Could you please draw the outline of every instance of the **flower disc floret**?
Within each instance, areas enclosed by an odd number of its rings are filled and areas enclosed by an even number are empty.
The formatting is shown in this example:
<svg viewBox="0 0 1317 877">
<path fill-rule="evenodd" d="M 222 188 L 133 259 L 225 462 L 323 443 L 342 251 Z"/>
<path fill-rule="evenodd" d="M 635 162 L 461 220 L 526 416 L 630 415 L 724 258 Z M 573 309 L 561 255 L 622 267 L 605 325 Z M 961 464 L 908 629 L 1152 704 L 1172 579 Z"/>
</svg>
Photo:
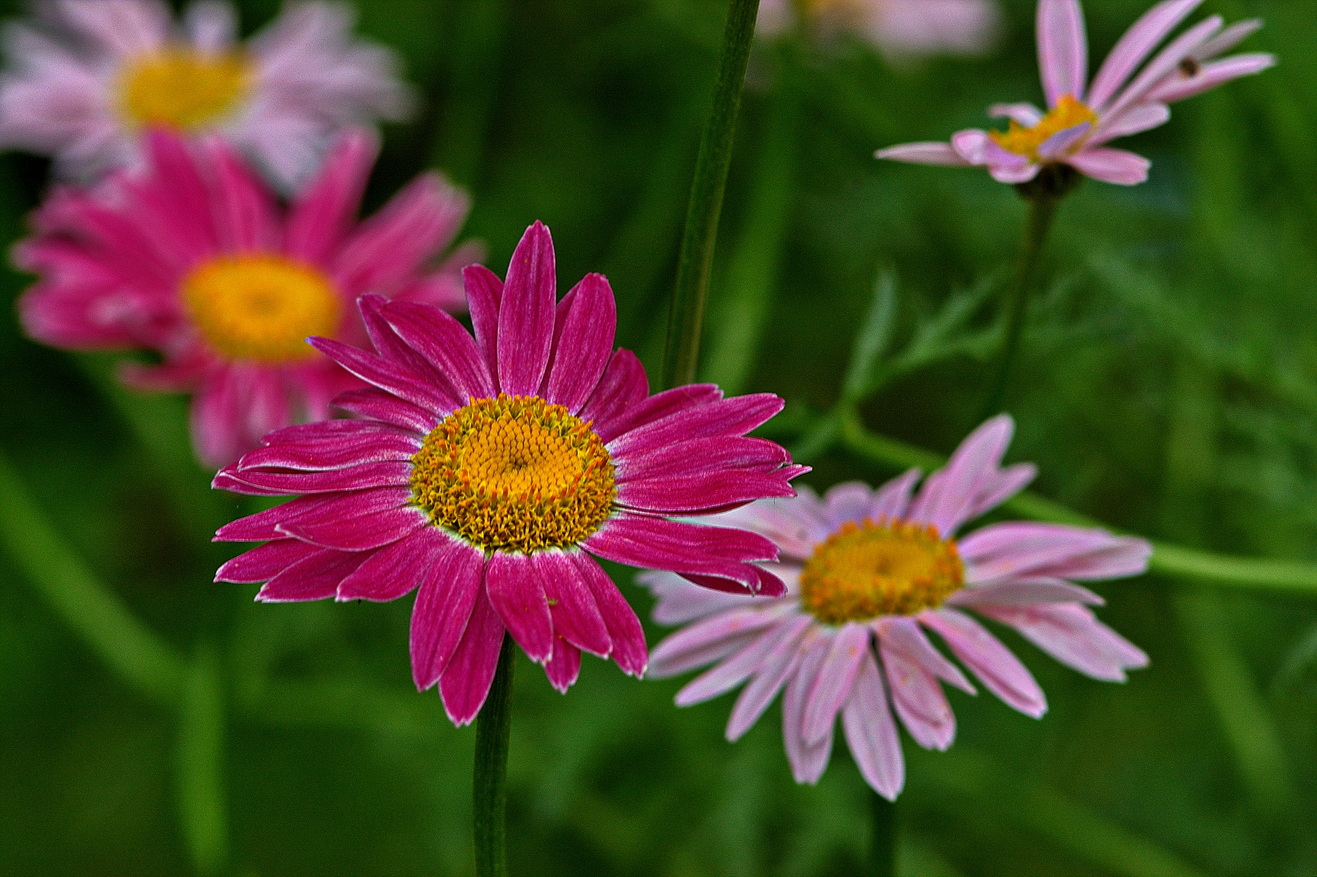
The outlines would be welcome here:
<svg viewBox="0 0 1317 877">
<path fill-rule="evenodd" d="M 421 448 L 412 458 L 410 484 L 415 504 L 424 509 L 435 525 L 454 532 L 485 551 L 514 550 L 528 554 L 547 549 L 574 546 L 595 532 L 610 514 L 616 493 L 614 465 L 603 442 L 587 422 L 571 414 L 563 405 L 552 404 L 539 397 L 500 394 L 495 398 L 476 399 L 443 419 L 425 438 Z"/>
<path fill-rule="evenodd" d="M 201 263 L 186 276 L 181 284 L 182 296 L 198 330 L 213 350 L 230 359 L 275 364 L 307 359 L 317 354 L 304 340 L 309 336 L 334 336 L 341 319 L 341 299 L 324 271 L 276 254 L 220 256 Z"/>
<path fill-rule="evenodd" d="M 1026 127 L 1013 119 L 1006 132 L 994 131 L 988 132 L 993 141 L 1009 152 L 1027 156 L 1036 161 L 1041 160 L 1038 150 L 1043 143 L 1060 132 L 1085 123 L 1096 126 L 1099 117 L 1092 109 L 1072 95 L 1061 95 L 1056 105 L 1052 108 L 1034 125 Z"/>
<path fill-rule="evenodd" d="M 803 567 L 800 580 L 802 606 L 821 622 L 837 625 L 852 621 L 865 621 L 885 615 L 909 615 L 940 606 L 947 597 L 964 586 L 964 567 L 953 541 L 941 539 L 935 526 L 905 521 L 867 519 L 862 522 L 847 521 L 819 545 Z"/>
<path fill-rule="evenodd" d="M 130 126 L 142 127 L 160 125 L 183 129 L 194 129 L 216 120 L 240 105 L 250 92 L 252 77 L 252 63 L 239 52 L 214 53 L 198 51 L 185 46 L 170 46 L 128 62 L 120 73 L 118 85 L 119 109 Z"/>
</svg>

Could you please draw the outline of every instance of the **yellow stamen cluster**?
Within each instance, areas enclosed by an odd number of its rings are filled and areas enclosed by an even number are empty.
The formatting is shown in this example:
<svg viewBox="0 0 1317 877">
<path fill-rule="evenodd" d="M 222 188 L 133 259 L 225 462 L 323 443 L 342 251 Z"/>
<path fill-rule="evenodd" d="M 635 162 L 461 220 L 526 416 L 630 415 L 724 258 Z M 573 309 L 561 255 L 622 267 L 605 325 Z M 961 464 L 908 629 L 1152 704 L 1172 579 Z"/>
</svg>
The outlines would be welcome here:
<svg viewBox="0 0 1317 877">
<path fill-rule="evenodd" d="M 588 423 L 569 413 L 567 409 L 535 396 L 500 396 L 475 400 L 449 415 L 431 431 L 412 460 L 411 488 L 415 504 L 425 510 L 435 525 L 454 532 L 485 551 L 507 550 L 527 553 L 576 545 L 598 529 L 609 515 L 616 492 L 613 462 L 604 444 Z"/>
<path fill-rule="evenodd" d="M 938 606 L 964 584 L 964 567 L 953 541 L 941 539 L 934 526 L 901 521 L 867 519 L 861 524 L 847 522 L 817 547 L 803 569 L 800 581 L 802 606 L 822 622 L 832 624 L 866 620 L 885 615 L 910 615 Z"/>
<path fill-rule="evenodd" d="M 1047 139 L 1064 130 L 1086 122 L 1096 126 L 1099 117 L 1089 107 L 1071 95 L 1062 95 L 1055 106 L 1035 125 L 1026 127 L 1011 119 L 1008 130 L 1004 132 L 989 132 L 989 136 L 1002 148 L 1014 153 L 1028 156 L 1035 161 L 1039 160 L 1038 149 Z"/>
<path fill-rule="evenodd" d="M 209 123 L 235 108 L 248 95 L 253 77 L 252 65 L 245 56 L 232 52 L 214 53 L 202 52 L 183 46 L 172 46 L 131 60 L 118 75 L 119 111 L 130 125 L 136 127 L 160 125 L 178 129 L 193 129 Z"/>
<path fill-rule="evenodd" d="M 228 359 L 273 364 L 301 360 L 316 354 L 304 340 L 310 335 L 335 336 L 341 317 L 342 301 L 328 277 L 316 268 L 274 254 L 224 255 L 201 263 L 182 282 L 181 295 L 197 329 L 212 349 Z"/>
</svg>

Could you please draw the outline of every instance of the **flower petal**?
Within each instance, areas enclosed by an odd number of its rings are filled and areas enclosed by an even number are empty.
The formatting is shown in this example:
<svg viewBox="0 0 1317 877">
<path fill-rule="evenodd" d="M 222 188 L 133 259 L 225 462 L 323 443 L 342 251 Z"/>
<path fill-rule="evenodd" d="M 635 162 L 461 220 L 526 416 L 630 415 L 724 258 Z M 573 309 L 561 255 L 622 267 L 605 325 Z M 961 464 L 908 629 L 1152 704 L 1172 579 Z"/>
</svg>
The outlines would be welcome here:
<svg viewBox="0 0 1317 877">
<path fill-rule="evenodd" d="M 824 662 L 830 643 L 826 637 L 807 638 L 803 645 L 799 665 L 787 684 L 782 703 L 784 742 L 794 779 L 799 783 L 817 784 L 829 761 L 833 739 L 831 730 L 820 740 L 811 743 L 807 741 L 803 732 L 805 707 L 808 693 L 813 685 Z"/>
<path fill-rule="evenodd" d="M 825 734 L 830 736 L 838 712 L 850 695 L 852 684 L 864 655 L 868 653 L 870 632 L 866 626 L 849 622 L 835 632 L 828 654 L 810 691 L 806 702 L 802 732 L 807 743 L 817 743 Z"/>
<path fill-rule="evenodd" d="M 539 555 L 523 555 L 495 550 L 486 563 L 486 592 L 490 602 L 513 638 L 531 659 L 541 664 L 548 660 L 553 648 L 553 628 L 550 611 L 542 583 L 552 571 Z"/>
<path fill-rule="evenodd" d="M 562 405 L 573 413 L 579 411 L 596 387 L 612 355 L 616 322 L 616 304 L 612 290 L 603 274 L 588 274 L 557 304 L 552 352 L 543 395 L 548 401 Z"/>
<path fill-rule="evenodd" d="M 643 629 L 634 611 L 611 580 L 594 560 L 583 551 L 571 551 L 566 553 L 567 558 L 576 564 L 578 573 L 589 588 L 606 626 L 612 645 L 610 657 L 624 673 L 638 677 L 645 673 L 648 660 L 648 652 Z"/>
<path fill-rule="evenodd" d="M 1066 162 L 1087 176 L 1106 182 L 1121 185 L 1135 185 L 1146 181 L 1151 162 L 1147 159 L 1129 151 L 1103 147 L 1092 147 L 1067 158 Z"/>
<path fill-rule="evenodd" d="M 528 229 L 515 249 L 509 267 L 500 305 L 497 338 L 497 373 L 500 390 L 510 395 L 534 395 L 538 391 L 547 366 L 554 333 L 556 290 L 554 250 L 549 230 L 538 221 Z"/>
<path fill-rule="evenodd" d="M 424 571 L 413 609 L 410 625 L 410 653 L 414 681 L 418 690 L 425 690 L 441 680 L 464 637 L 478 602 L 489 606 L 483 595 L 485 559 L 480 551 L 455 540 L 446 540 Z M 498 632 L 502 634 L 502 624 L 498 623 Z"/>
<path fill-rule="evenodd" d="M 476 717 L 487 696 L 494 677 L 505 632 L 505 628 L 484 593 L 478 591 L 475 604 L 460 641 L 448 665 L 439 680 L 440 695 L 449 719 L 459 727 L 468 724 Z"/>
<path fill-rule="evenodd" d="M 1203 0 L 1165 0 L 1150 9 L 1125 32 L 1106 57 L 1092 82 L 1087 101 L 1090 107 L 1101 116 L 1110 100 L 1128 80 L 1134 71 L 1163 39 L 1200 4 Z"/>
<path fill-rule="evenodd" d="M 607 627 L 589 586 L 583 578 L 578 566 L 563 552 L 546 551 L 537 554 L 537 560 L 543 570 L 542 587 L 549 606 L 553 629 L 556 635 L 565 639 L 574 646 L 601 657 L 609 657 L 612 645 Z"/>
<path fill-rule="evenodd" d="M 555 636 L 552 653 L 544 665 L 545 674 L 553 687 L 563 694 L 578 679 L 581 662 L 581 650 L 560 636 Z"/>
<path fill-rule="evenodd" d="M 980 624 L 957 610 L 944 607 L 937 610 L 927 610 L 918 616 L 920 623 L 938 632 L 958 658 L 968 666 L 985 686 L 1011 707 L 1034 718 L 1040 717 L 1047 709 L 1046 699 L 1040 687 L 1026 668 L 1007 648 Z"/>
<path fill-rule="evenodd" d="M 800 615 L 789 619 L 783 623 L 783 633 L 739 696 L 730 715 L 725 735 L 729 741 L 737 740 L 754 725 L 773 700 L 797 667 L 801 657 L 800 645 L 805 632 L 813 623 L 809 616 Z"/>
<path fill-rule="evenodd" d="M 977 607 L 980 613 L 1015 628 L 1020 634 L 1057 660 L 1093 678 L 1109 681 L 1126 681 L 1126 670 L 1148 666 L 1148 655 L 1095 618 L 1091 610 L 1076 604 L 1052 604 L 1023 607 L 1005 606 Z"/>
<path fill-rule="evenodd" d="M 927 165 L 950 166 L 968 166 L 969 164 L 961 154 L 948 143 L 938 142 L 915 142 L 884 148 L 875 152 L 875 158 Z"/>
<path fill-rule="evenodd" d="M 1054 108 L 1062 96 L 1069 95 L 1080 101 L 1084 100 L 1084 90 L 1087 77 L 1087 47 L 1084 23 L 1078 0 L 1040 0 L 1037 13 L 1036 30 L 1039 66 L 1047 105 Z"/>
<path fill-rule="evenodd" d="M 255 599 L 260 602 L 292 602 L 333 598 L 340 582 L 353 571 L 366 557 L 365 553 L 321 550 L 287 567 L 260 589 Z"/>
<path fill-rule="evenodd" d="M 895 721 L 891 713 L 881 675 L 872 654 L 865 654 L 857 673 L 851 696 L 842 711 L 842 722 L 849 748 L 866 782 L 880 795 L 893 802 L 903 787 L 905 775 L 903 755 Z"/>
<path fill-rule="evenodd" d="M 899 648 L 895 648 L 880 634 L 878 641 L 880 659 L 896 714 L 914 740 L 925 749 L 946 750 L 950 745 L 955 735 L 955 718 L 945 695 L 935 675 Z"/>
<path fill-rule="evenodd" d="M 385 602 L 400 598 L 418 587 L 425 579 L 437 555 L 441 553 L 443 546 L 437 543 L 441 540 L 447 541 L 447 537 L 437 534 L 431 527 L 416 532 L 374 552 L 351 574 L 340 583 L 336 595 L 337 600 L 344 601 L 361 599 L 376 602 Z"/>
</svg>

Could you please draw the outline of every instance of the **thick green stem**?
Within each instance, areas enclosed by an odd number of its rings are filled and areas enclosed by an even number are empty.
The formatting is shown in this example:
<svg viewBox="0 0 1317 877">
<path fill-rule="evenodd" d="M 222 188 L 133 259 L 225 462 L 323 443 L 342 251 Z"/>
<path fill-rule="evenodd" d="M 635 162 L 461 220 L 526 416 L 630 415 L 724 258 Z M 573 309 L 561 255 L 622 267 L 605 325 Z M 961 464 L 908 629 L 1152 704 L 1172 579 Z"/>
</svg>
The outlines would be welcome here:
<svg viewBox="0 0 1317 877">
<path fill-rule="evenodd" d="M 1018 185 L 1017 190 L 1029 205 L 1029 214 L 1018 264 L 1008 291 L 1006 323 L 1001 344 L 997 354 L 993 380 L 982 418 L 999 412 L 1003 403 L 1013 367 L 1020 347 L 1030 302 L 1037 283 L 1039 259 L 1051 228 L 1057 207 L 1062 199 L 1079 181 L 1079 173 L 1067 165 L 1048 165 L 1031 182 Z"/>
<path fill-rule="evenodd" d="M 893 877 L 896 873 L 896 831 L 895 804 L 875 792 L 870 794 L 873 832 L 870 850 L 870 869 L 868 873 L 873 877 Z"/>
<path fill-rule="evenodd" d="M 718 224 L 731 156 L 735 127 L 759 0 L 731 0 L 709 118 L 699 148 L 688 208 L 670 314 L 662 383 L 668 387 L 689 383 L 695 378 L 705 305 Z"/>
<path fill-rule="evenodd" d="M 1176 578 L 1236 590 L 1270 590 L 1302 597 L 1317 598 L 1317 564 L 1276 559 L 1239 557 L 1198 550 L 1152 539 L 1153 550 L 1148 571 Z M 891 438 L 870 433 L 853 410 L 838 413 L 840 444 L 854 454 L 893 467 L 916 467 L 929 471 L 945 464 L 945 457 Z M 1080 526 L 1112 529 L 1101 522 L 1047 498 L 1025 492 L 1006 502 L 1003 508 L 1033 519 Z"/>
<path fill-rule="evenodd" d="M 506 827 L 506 776 L 510 723 L 510 698 L 512 686 L 514 647 L 511 637 L 505 634 L 491 688 L 477 719 L 474 771 L 474 806 L 473 811 L 476 871 L 477 877 L 503 877 L 507 874 L 505 833 Z"/>
</svg>

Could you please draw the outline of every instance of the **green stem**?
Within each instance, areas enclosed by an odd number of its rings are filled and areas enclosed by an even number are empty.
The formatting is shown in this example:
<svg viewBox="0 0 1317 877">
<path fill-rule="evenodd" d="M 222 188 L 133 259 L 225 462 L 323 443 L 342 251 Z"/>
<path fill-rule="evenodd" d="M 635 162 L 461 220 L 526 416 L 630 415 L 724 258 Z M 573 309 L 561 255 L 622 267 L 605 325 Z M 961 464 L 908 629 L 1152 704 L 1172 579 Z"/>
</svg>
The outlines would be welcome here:
<svg viewBox="0 0 1317 877">
<path fill-rule="evenodd" d="M 761 147 L 754 171 L 751 196 L 744 220 L 744 228 L 734 246 L 726 276 L 725 291 L 710 308 L 710 322 L 716 328 L 704 367 L 700 371 L 703 379 L 719 384 L 728 394 L 740 392 L 751 373 L 770 312 L 774 288 L 789 224 L 799 113 L 798 59 L 794 55 L 790 41 L 782 45 L 780 74 L 771 113 L 760 136 Z"/>
<path fill-rule="evenodd" d="M 1236 590 L 1262 590 L 1283 592 L 1296 596 L 1317 598 L 1317 564 L 1284 560 L 1230 556 L 1151 539 L 1154 548 L 1148 571 L 1168 576 Z M 916 467 L 929 471 L 945 464 L 945 457 L 891 438 L 870 433 L 853 410 L 838 413 L 841 444 L 854 454 L 882 464 L 901 468 Z M 1025 491 L 1005 503 L 1004 508 L 1033 519 L 1077 526 L 1111 528 L 1101 522 L 1046 498 Z"/>
<path fill-rule="evenodd" d="M 730 161 L 736 121 L 758 6 L 758 0 L 731 0 L 714 89 L 713 102 L 698 153 L 687 213 L 670 314 L 662 384 L 668 387 L 689 383 L 695 378 L 703 317 L 718 224 Z"/>
<path fill-rule="evenodd" d="M 167 643 L 136 618 L 111 590 L 101 583 L 68 546 L 27 493 L 5 457 L 0 454 L 0 541 L 35 589 L 80 638 L 125 681 L 149 698 L 169 704 L 176 703 L 185 673 L 184 662 Z"/>
<path fill-rule="evenodd" d="M 214 875 L 226 872 L 228 859 L 228 830 L 224 773 L 225 711 L 220 669 L 213 650 L 203 649 L 194 661 L 183 692 L 181 707 L 176 771 L 178 805 L 185 838 L 196 872 L 201 875 Z"/>
<path fill-rule="evenodd" d="M 1079 173 L 1065 164 L 1045 166 L 1034 180 L 1017 186 L 1017 190 L 1029 205 L 1029 214 L 1018 264 L 1008 291 L 1006 324 L 1001 345 L 997 353 L 993 379 L 982 419 L 1001 410 L 1010 376 L 1020 347 L 1029 304 L 1036 286 L 1039 258 L 1050 231 L 1056 210 L 1061 200 L 1079 181 Z"/>
<path fill-rule="evenodd" d="M 870 851 L 870 867 L 869 874 L 873 877 L 893 877 L 896 873 L 896 834 L 895 804 L 874 792 L 870 793 L 873 834 Z"/>
<path fill-rule="evenodd" d="M 474 824 L 476 877 L 503 877 L 507 874 L 505 833 L 506 827 L 506 775 L 510 722 L 510 698 L 512 687 L 513 659 L 515 650 L 511 637 L 505 633 L 493 682 L 477 720 L 474 772 Z"/>
</svg>

